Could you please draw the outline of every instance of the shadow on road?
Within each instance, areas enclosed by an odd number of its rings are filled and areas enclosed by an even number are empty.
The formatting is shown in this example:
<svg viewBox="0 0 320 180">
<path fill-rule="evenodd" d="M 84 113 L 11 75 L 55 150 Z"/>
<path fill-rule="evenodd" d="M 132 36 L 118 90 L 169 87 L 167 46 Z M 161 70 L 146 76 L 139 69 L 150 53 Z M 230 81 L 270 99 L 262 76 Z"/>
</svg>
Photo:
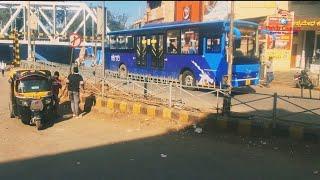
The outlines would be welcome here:
<svg viewBox="0 0 320 180">
<path fill-rule="evenodd" d="M 309 144 L 308 154 L 306 154 L 304 142 L 295 141 L 288 139 L 283 139 L 274 137 L 263 139 L 259 137 L 248 137 L 236 135 L 232 133 L 218 130 L 213 123 L 214 116 L 212 115 L 203 119 L 199 125 L 203 129 L 203 133 L 199 134 L 194 131 L 194 127 L 188 126 L 183 129 L 178 131 L 171 129 L 166 134 L 129 141 L 120 142 L 113 144 L 107 144 L 95 147 L 57 154 L 10 162 L 0 164 L 0 179 L 44 179 L 161 179 L 273 179 L 277 178 L 282 179 L 311 179 L 315 177 L 312 171 L 316 168 L 320 168 L 319 144 Z M 278 147 L 275 151 L 274 147 Z"/>
</svg>

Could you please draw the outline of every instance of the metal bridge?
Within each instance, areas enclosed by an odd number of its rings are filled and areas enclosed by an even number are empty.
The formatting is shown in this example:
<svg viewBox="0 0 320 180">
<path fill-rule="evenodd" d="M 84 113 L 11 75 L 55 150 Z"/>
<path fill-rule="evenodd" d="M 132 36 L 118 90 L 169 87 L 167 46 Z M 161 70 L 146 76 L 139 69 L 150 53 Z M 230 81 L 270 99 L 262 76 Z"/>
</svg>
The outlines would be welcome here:
<svg viewBox="0 0 320 180">
<path fill-rule="evenodd" d="M 27 44 L 28 40 L 28 7 L 30 11 L 30 16 L 35 16 L 38 25 L 36 30 L 32 31 L 32 40 L 37 45 L 69 45 L 69 33 L 77 33 L 83 37 L 83 45 L 88 46 L 101 46 L 99 42 L 101 42 L 101 37 L 97 36 L 99 27 L 96 27 L 100 20 L 96 17 L 99 17 L 99 12 L 98 8 L 90 8 L 86 3 L 65 1 L 0 1 L 0 43 L 4 43 L 13 44 L 10 35 L 15 28 L 20 34 L 20 44 Z M 106 32 L 110 31 L 108 27 L 106 27 Z"/>
</svg>

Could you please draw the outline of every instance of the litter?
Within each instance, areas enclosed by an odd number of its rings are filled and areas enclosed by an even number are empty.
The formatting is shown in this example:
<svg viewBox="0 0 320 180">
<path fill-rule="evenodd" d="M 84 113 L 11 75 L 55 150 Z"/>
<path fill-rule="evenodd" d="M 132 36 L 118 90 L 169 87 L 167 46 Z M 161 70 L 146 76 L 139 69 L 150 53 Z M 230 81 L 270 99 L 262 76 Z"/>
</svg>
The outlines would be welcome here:
<svg viewBox="0 0 320 180">
<path fill-rule="evenodd" d="M 199 134 L 202 133 L 202 128 L 199 128 L 199 127 L 195 129 L 195 132 Z"/>
<path fill-rule="evenodd" d="M 165 154 L 161 154 L 159 155 L 163 158 L 166 158 L 168 156 Z"/>
</svg>

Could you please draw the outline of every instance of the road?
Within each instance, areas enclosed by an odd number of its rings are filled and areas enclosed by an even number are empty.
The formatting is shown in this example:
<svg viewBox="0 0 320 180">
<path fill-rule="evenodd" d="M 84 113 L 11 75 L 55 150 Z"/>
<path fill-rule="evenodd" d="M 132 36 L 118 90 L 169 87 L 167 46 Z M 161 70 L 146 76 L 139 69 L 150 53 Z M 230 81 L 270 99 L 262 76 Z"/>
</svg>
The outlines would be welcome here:
<svg viewBox="0 0 320 180">
<path fill-rule="evenodd" d="M 133 116 L 128 114 L 90 113 L 81 119 L 71 119 L 57 122 L 52 126 L 42 131 L 37 131 L 35 127 L 23 125 L 19 120 L 8 118 L 8 90 L 6 78 L 0 77 L 0 88 L 0 113 L 0 179 L 90 179 L 221 179 L 320 179 L 320 145 L 312 142 L 300 142 L 287 139 L 243 137 L 231 133 L 221 132 L 215 129 L 210 121 L 203 124 L 203 133 L 199 134 L 195 133 L 193 128 L 188 128 L 184 130 L 172 131 L 184 125 L 161 119 L 149 119 L 144 116 Z"/>
</svg>

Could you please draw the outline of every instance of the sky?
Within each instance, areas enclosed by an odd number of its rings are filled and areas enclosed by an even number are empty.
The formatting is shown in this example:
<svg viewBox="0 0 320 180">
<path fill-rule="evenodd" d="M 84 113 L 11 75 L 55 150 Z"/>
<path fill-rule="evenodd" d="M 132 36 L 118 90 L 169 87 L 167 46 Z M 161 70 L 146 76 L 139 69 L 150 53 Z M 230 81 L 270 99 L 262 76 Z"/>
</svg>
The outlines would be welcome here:
<svg viewBox="0 0 320 180">
<path fill-rule="evenodd" d="M 147 4 L 146 1 L 105 1 L 105 5 L 109 11 L 110 10 L 113 14 L 120 14 L 124 13 L 128 15 L 128 20 L 127 25 L 130 25 L 135 21 L 143 17 L 143 14 Z M 101 4 L 102 1 L 86 1 L 86 3 L 91 4 L 89 3 L 96 4 Z"/>
</svg>

